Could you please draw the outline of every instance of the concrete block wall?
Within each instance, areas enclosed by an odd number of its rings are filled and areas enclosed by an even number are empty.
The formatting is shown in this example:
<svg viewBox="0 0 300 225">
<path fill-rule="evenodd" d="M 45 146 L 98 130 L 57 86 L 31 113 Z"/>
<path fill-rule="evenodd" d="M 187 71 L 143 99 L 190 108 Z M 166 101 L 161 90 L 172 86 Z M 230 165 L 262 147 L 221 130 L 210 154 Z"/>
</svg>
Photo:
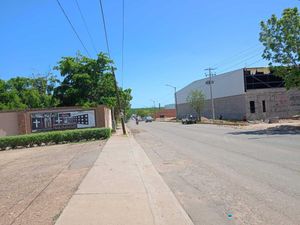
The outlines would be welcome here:
<svg viewBox="0 0 300 225">
<path fill-rule="evenodd" d="M 246 115 L 246 109 L 245 104 L 246 100 L 244 94 L 240 94 L 242 95 L 238 95 L 214 99 L 215 113 L 216 119 L 218 119 L 222 114 L 223 119 L 238 120 L 243 120 Z M 183 103 L 185 104 L 178 104 L 178 112 L 179 118 L 181 118 L 186 115 L 189 114 L 196 115 L 196 113 L 188 103 Z M 206 100 L 205 103 L 204 110 L 203 108 L 202 116 L 209 118 L 212 118 L 211 105 L 211 100 Z"/>
<path fill-rule="evenodd" d="M 300 114 L 300 91 L 296 89 L 290 90 L 288 91 L 284 88 L 267 88 L 269 89 L 264 89 L 248 90 L 246 94 L 246 111 L 247 111 L 246 115 L 248 120 L 254 120 L 267 119 L 273 117 L 285 118 L 289 118 L 295 115 Z M 255 113 L 250 113 L 250 101 L 255 101 Z M 266 107 L 266 112 L 263 112 L 262 102 L 264 99 Z"/>
</svg>

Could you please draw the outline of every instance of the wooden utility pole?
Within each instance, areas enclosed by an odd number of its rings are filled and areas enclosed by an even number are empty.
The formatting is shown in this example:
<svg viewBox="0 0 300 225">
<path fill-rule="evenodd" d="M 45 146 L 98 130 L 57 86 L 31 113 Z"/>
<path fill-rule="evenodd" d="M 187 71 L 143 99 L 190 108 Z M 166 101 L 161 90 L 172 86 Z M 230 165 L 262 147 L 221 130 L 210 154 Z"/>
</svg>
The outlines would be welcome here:
<svg viewBox="0 0 300 225">
<path fill-rule="evenodd" d="M 209 72 L 209 81 L 206 83 L 210 85 L 210 94 L 211 102 L 212 114 L 212 118 L 214 122 L 215 119 L 215 112 L 214 103 L 213 94 L 212 85 L 214 82 L 212 79 L 213 73 L 212 75 L 212 70 L 216 70 L 213 68 L 208 68 L 204 70 L 208 70 Z"/>
<path fill-rule="evenodd" d="M 119 92 L 117 84 L 116 77 L 115 75 L 113 66 L 111 66 L 112 74 L 114 79 L 114 83 L 116 95 L 118 107 L 118 113 L 121 118 L 122 130 L 124 135 L 126 135 L 127 132 L 126 131 L 124 119 L 124 114 L 121 110 L 121 104 Z"/>
</svg>

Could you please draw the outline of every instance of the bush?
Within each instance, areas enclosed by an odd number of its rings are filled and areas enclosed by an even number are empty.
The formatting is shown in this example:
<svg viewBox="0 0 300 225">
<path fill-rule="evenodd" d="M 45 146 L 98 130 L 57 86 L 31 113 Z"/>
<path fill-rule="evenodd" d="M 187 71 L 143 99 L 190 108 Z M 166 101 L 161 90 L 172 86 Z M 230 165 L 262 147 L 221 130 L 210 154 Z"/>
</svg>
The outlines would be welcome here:
<svg viewBox="0 0 300 225">
<path fill-rule="evenodd" d="M 108 139 L 111 135 L 111 129 L 107 128 L 91 128 L 87 129 L 68 130 L 62 131 L 53 131 L 40 133 L 36 133 L 23 135 L 3 137 L 0 138 L 0 149 L 4 150 L 8 147 L 12 148 L 16 148 L 17 146 L 21 146 L 25 147 L 29 146 L 31 147 L 34 145 L 40 145 L 43 143 L 47 144 L 50 143 L 73 142 L 77 142 L 82 140 L 101 139 Z"/>
</svg>

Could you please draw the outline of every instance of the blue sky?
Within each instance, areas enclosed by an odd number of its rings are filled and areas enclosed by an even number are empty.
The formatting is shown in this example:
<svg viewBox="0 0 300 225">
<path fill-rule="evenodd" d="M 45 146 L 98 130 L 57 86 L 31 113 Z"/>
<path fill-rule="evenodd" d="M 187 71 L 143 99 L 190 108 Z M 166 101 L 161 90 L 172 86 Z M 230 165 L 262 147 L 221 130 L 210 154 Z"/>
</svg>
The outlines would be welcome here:
<svg viewBox="0 0 300 225">
<path fill-rule="evenodd" d="M 125 40 L 124 63 L 123 86 L 133 88 L 133 98 L 132 105 L 136 107 L 144 107 L 153 105 L 151 99 L 162 105 L 173 102 L 173 89 L 164 85 L 168 83 L 180 89 L 192 81 L 205 77 L 204 69 L 210 66 L 217 67 L 216 73 L 228 71 L 246 66 L 263 66 L 267 64 L 260 56 L 262 48 L 258 40 L 259 26 L 260 21 L 269 18 L 273 13 L 280 15 L 284 8 L 299 6 L 299 0 L 253 0 L 249 1 L 237 0 L 150 0 L 125 0 Z M 0 79 L 8 79 L 15 76 L 31 76 L 38 73 L 45 73 L 55 66 L 62 56 L 74 56 L 78 50 L 85 53 L 59 8 L 55 0 L 1 0 L 0 7 L 0 21 L 1 25 L 0 46 Z M 122 83 L 121 64 L 122 10 L 122 0 L 103 0 L 111 51 L 111 55 L 119 69 L 116 74 L 120 85 Z M 100 18 L 99 0 L 78 0 L 88 25 L 98 51 L 106 51 L 103 28 Z M 74 0 L 60 0 L 76 29 L 92 56 L 96 56 L 84 26 Z"/>
</svg>

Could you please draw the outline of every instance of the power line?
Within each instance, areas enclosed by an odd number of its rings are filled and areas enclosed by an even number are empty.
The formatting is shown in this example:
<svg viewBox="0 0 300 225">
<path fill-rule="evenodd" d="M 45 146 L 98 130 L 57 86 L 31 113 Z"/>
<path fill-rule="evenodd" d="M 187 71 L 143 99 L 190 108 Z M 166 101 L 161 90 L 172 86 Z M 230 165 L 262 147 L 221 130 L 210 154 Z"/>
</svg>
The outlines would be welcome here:
<svg viewBox="0 0 300 225">
<path fill-rule="evenodd" d="M 225 72 L 225 71 L 237 66 L 248 61 L 249 60 L 254 58 L 260 55 L 261 55 L 261 53 L 257 53 L 249 57 L 243 59 L 237 63 L 233 64 L 232 66 L 226 67 L 220 72 L 219 73 L 219 74 Z"/>
<path fill-rule="evenodd" d="M 99 0 L 101 11 L 102 19 L 104 30 L 106 42 L 107 50 L 109 58 L 110 56 L 110 51 L 109 47 L 108 36 L 106 26 L 105 18 L 102 2 L 102 0 Z"/>
<path fill-rule="evenodd" d="M 60 3 L 59 0 L 56 0 L 61 10 L 69 23 L 73 31 L 76 35 L 81 44 L 85 50 L 88 56 L 91 57 L 88 50 L 87 49 L 84 44 L 76 30 L 71 21 L 67 15 L 64 9 Z"/>
<path fill-rule="evenodd" d="M 228 58 L 228 57 L 224 59 L 213 65 L 213 67 L 218 67 L 223 64 L 225 63 L 223 62 L 227 62 L 227 61 L 235 59 L 235 58 L 244 56 L 245 54 L 249 54 L 249 52 L 252 52 L 254 50 L 258 50 L 259 46 L 259 44 L 256 44 L 252 46 L 239 52 L 236 54 L 235 54 Z"/>
<path fill-rule="evenodd" d="M 79 0 L 75 0 L 76 4 L 80 14 L 82 20 L 84 24 L 86 30 L 88 34 L 90 41 L 95 52 L 97 55 L 97 51 L 92 37 L 88 27 L 87 24 L 87 23 L 81 9 L 79 4 L 78 1 Z"/>
<path fill-rule="evenodd" d="M 125 32 L 125 0 L 123 0 L 122 3 L 122 57 L 121 55 L 122 59 L 121 65 L 122 79 L 122 87 L 123 89 L 124 77 L 124 48 Z"/>
<path fill-rule="evenodd" d="M 262 58 L 249 64 L 248 66 L 251 66 L 259 62 L 265 60 Z"/>
<path fill-rule="evenodd" d="M 124 117 L 125 116 L 122 111 L 121 106 L 120 96 L 119 91 L 117 84 L 116 76 L 115 75 L 114 68 L 111 64 L 111 70 L 114 81 L 114 85 L 115 89 L 117 102 L 119 114 L 121 118 L 121 123 L 124 136 L 126 134 L 126 130 L 125 126 Z M 103 7 L 102 2 L 103 1 L 99 0 L 101 11 L 102 18 L 104 29 L 105 36 L 107 48 L 109 58 L 111 58 L 110 55 L 109 45 L 107 32 L 105 19 Z"/>
</svg>

